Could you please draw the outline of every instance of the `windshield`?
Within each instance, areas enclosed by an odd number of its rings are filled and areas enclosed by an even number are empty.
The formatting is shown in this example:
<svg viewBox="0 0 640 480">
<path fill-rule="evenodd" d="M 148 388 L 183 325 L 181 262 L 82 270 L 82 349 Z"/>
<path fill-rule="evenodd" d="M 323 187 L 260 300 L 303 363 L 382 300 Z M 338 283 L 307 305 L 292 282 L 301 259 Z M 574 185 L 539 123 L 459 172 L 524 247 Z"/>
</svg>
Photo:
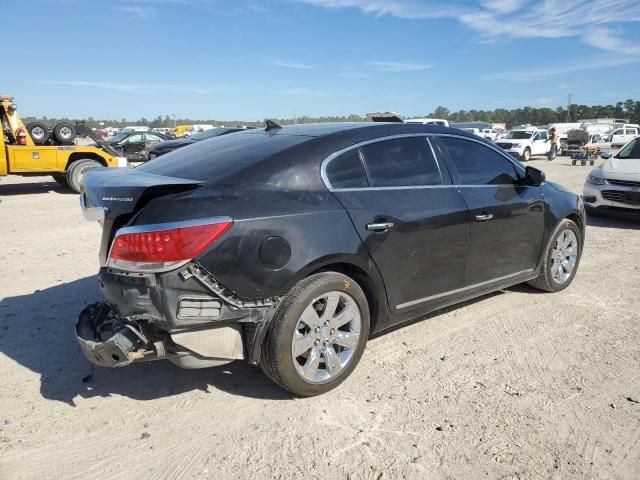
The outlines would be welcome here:
<svg viewBox="0 0 640 480">
<path fill-rule="evenodd" d="M 112 144 L 114 143 L 118 143 L 123 140 L 129 136 L 129 132 L 124 132 L 126 133 L 121 133 L 107 139 L 107 142 Z"/>
<path fill-rule="evenodd" d="M 621 149 L 615 157 L 619 159 L 640 159 L 640 142 L 638 138 L 636 138 Z"/>
<path fill-rule="evenodd" d="M 512 131 L 504 138 L 509 139 L 528 139 L 532 136 L 533 132 L 529 131 Z"/>
<path fill-rule="evenodd" d="M 228 130 L 220 128 L 210 129 L 193 135 L 189 137 L 191 140 L 195 140 L 197 141 L 215 137 L 223 134 Z"/>
</svg>

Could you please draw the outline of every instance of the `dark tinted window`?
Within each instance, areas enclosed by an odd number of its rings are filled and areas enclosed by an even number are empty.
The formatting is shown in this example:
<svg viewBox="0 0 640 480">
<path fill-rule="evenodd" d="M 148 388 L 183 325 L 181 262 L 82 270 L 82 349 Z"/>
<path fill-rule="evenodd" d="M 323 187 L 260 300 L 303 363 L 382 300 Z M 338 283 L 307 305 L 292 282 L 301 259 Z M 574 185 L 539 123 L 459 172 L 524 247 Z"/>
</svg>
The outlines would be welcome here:
<svg viewBox="0 0 640 480">
<path fill-rule="evenodd" d="M 208 181 L 216 181 L 241 171 L 272 155 L 309 140 L 309 137 L 278 134 L 270 135 L 263 133 L 238 133 L 231 135 L 223 135 L 206 141 L 196 142 L 188 148 L 178 149 L 144 164 L 136 169 L 149 173 L 188 179 Z"/>
<path fill-rule="evenodd" d="M 361 147 L 365 160 L 372 187 L 437 185 L 442 183 L 440 172 L 429 145 L 425 137 L 409 137 L 377 142 Z"/>
<path fill-rule="evenodd" d="M 359 188 L 368 186 L 366 174 L 357 149 L 354 149 L 339 156 L 328 163 L 326 170 L 327 176 L 330 183 L 333 188 Z"/>
<path fill-rule="evenodd" d="M 459 185 L 485 185 L 514 184 L 517 180 L 516 170 L 512 163 L 490 148 L 473 141 L 450 137 L 442 137 L 441 141 L 445 146 L 459 178 Z"/>
</svg>

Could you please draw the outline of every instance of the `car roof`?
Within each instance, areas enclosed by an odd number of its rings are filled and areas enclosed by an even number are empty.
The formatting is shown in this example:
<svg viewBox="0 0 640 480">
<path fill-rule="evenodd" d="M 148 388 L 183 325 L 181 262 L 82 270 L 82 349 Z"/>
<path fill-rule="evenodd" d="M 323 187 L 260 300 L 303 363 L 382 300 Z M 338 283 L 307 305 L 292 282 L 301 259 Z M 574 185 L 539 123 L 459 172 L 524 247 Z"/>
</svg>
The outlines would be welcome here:
<svg viewBox="0 0 640 480">
<path fill-rule="evenodd" d="M 379 137 L 400 134 L 424 133 L 426 134 L 447 133 L 473 137 L 460 129 L 443 126 L 415 123 L 381 122 L 335 122 L 331 123 L 325 123 L 303 124 L 285 125 L 278 129 L 265 130 L 261 128 L 238 132 L 242 135 L 254 135 L 258 134 L 269 135 L 289 135 L 313 137 L 345 136 L 366 136 Z"/>
</svg>

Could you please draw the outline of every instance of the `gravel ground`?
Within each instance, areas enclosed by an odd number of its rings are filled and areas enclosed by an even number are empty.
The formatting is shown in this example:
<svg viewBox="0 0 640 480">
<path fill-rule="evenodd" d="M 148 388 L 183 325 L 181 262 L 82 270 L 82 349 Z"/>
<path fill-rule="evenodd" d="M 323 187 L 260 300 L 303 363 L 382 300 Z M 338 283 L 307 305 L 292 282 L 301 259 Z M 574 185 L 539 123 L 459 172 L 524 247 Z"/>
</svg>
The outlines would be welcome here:
<svg viewBox="0 0 640 480">
<path fill-rule="evenodd" d="M 99 224 L 83 221 L 76 196 L 61 189 L 47 177 L 9 177 L 0 180 L 0 374 L 0 479 L 238 478 L 463 479 L 470 478 L 639 479 L 640 470 L 640 224 L 601 218 L 590 218 L 583 259 L 572 287 L 558 294 L 543 294 L 522 285 L 449 309 L 371 340 L 357 370 L 340 388 L 318 398 L 294 399 L 270 383 L 258 369 L 239 363 L 215 369 L 187 371 L 162 362 L 112 370 L 98 369 L 91 383 L 81 381 L 91 370 L 76 344 L 71 328 L 80 310 L 100 297 L 96 282 Z M 529 163 L 545 170 L 549 178 L 579 192 L 590 167 L 571 167 L 566 157 L 550 162 L 535 160 Z"/>
</svg>

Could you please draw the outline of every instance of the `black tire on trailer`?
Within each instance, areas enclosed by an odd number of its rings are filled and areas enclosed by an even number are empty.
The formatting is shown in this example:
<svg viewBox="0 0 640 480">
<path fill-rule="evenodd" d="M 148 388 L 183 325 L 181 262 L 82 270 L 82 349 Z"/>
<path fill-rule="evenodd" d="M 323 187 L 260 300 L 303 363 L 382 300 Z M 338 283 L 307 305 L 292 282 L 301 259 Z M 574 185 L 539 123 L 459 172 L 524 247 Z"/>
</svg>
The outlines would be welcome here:
<svg viewBox="0 0 640 480">
<path fill-rule="evenodd" d="M 51 176 L 53 177 L 54 181 L 58 183 L 60 185 L 66 188 L 69 188 L 69 184 L 67 180 L 66 175 L 63 173 L 58 173 L 56 174 L 52 174 Z"/>
<path fill-rule="evenodd" d="M 270 379 L 283 388 L 298 396 L 307 397 L 322 394 L 336 387 L 344 381 L 355 368 L 363 353 L 368 337 L 370 325 L 370 314 L 367 299 L 360 286 L 348 276 L 335 272 L 321 272 L 303 279 L 286 295 L 277 309 L 262 345 L 261 368 Z"/>
<path fill-rule="evenodd" d="M 57 142 L 63 145 L 68 145 L 73 144 L 77 134 L 74 126 L 69 123 L 65 122 L 59 122 L 54 128 L 54 137 Z"/>
<path fill-rule="evenodd" d="M 36 145 L 45 145 L 49 139 L 50 135 L 49 128 L 44 124 L 40 122 L 32 122 L 27 125 L 26 129 L 31 138 Z"/>
<path fill-rule="evenodd" d="M 569 287 L 576 273 L 581 259 L 583 238 L 582 233 L 576 223 L 569 219 L 565 218 L 558 225 L 551 236 L 544 250 L 544 255 L 538 277 L 528 282 L 530 286 L 539 290 L 550 292 L 557 292 Z"/>
<path fill-rule="evenodd" d="M 74 162 L 68 169 L 66 175 L 66 179 L 71 189 L 80 194 L 80 189 L 84 175 L 88 169 L 103 166 L 98 161 L 91 159 L 81 159 Z"/>
</svg>

